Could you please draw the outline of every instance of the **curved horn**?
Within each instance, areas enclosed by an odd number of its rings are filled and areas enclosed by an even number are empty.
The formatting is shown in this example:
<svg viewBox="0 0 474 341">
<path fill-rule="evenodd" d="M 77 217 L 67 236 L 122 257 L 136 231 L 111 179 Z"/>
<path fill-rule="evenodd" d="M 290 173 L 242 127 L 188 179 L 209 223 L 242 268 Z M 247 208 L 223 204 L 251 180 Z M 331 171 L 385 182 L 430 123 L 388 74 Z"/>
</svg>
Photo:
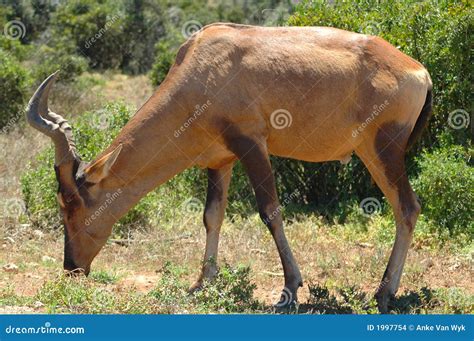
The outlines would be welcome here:
<svg viewBox="0 0 474 341">
<path fill-rule="evenodd" d="M 26 117 L 29 124 L 33 127 L 51 138 L 55 146 L 55 162 L 56 166 L 68 161 L 78 158 L 75 147 L 71 127 L 63 117 L 49 110 L 48 105 L 48 98 L 50 90 L 56 78 L 59 71 L 57 71 L 44 80 L 35 92 L 29 101 L 26 112 Z"/>
</svg>

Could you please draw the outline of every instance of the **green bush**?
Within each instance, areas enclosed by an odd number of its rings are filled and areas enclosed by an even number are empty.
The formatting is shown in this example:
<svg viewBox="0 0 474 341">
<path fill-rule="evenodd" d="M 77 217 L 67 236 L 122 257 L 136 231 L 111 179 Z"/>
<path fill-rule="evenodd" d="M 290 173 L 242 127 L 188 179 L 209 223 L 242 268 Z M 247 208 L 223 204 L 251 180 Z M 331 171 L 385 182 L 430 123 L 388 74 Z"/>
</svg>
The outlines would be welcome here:
<svg viewBox="0 0 474 341">
<path fill-rule="evenodd" d="M 171 66 L 173 65 L 176 55 L 174 52 L 175 48 L 171 46 L 170 41 L 161 41 L 156 46 L 156 57 L 155 62 L 152 67 L 150 74 L 150 78 L 153 85 L 159 85 L 165 78 Z"/>
<path fill-rule="evenodd" d="M 251 280 L 250 268 L 242 266 L 234 267 L 225 264 L 220 267 L 216 278 L 211 282 L 204 281 L 203 290 L 199 291 L 195 293 L 195 298 L 197 302 L 204 305 L 204 310 L 215 310 L 228 313 L 242 313 L 260 308 L 260 304 L 255 300 L 253 296 L 256 285 Z"/>
<path fill-rule="evenodd" d="M 160 305 L 169 307 L 170 313 L 180 305 L 188 307 L 193 307 L 199 313 L 206 313 L 210 311 L 216 311 L 222 313 L 246 313 L 258 310 L 262 310 L 263 306 L 254 298 L 255 285 L 252 281 L 249 267 L 241 266 L 233 267 L 225 263 L 220 267 L 217 276 L 211 281 L 204 281 L 202 290 L 195 292 L 193 296 L 190 296 L 187 291 L 189 284 L 181 280 L 185 272 L 182 268 L 178 267 L 170 262 L 166 262 L 160 271 L 162 275 L 158 284 L 154 290 L 150 292 L 150 296 L 158 300 Z"/>
<path fill-rule="evenodd" d="M 24 33 L 17 38 L 23 43 L 29 43 L 38 38 L 47 28 L 49 24 L 49 20 L 51 15 L 54 11 L 59 1 L 30 0 L 31 1 L 6 0 L 2 0 L 0 10 L 0 27 L 5 28 L 5 23 L 13 20 L 20 21 L 24 29 Z"/>
<path fill-rule="evenodd" d="M 87 60 L 85 58 L 74 53 L 73 49 L 64 41 L 60 43 L 57 43 L 52 47 L 45 45 L 40 45 L 37 50 L 34 56 L 33 78 L 38 82 L 41 82 L 51 74 L 57 70 L 61 70 L 60 77 L 62 82 L 67 82 L 75 80 L 77 77 L 87 70 L 88 66 Z"/>
<path fill-rule="evenodd" d="M 10 54 L 8 55 L 15 58 L 19 61 L 23 61 L 29 54 L 31 50 L 29 46 L 21 44 L 18 40 L 15 40 L 9 39 L 5 36 L 4 35 L 0 35 L 0 50 L 4 52 Z"/>
<path fill-rule="evenodd" d="M 27 90 L 30 83 L 30 78 L 27 72 L 11 54 L 0 49 L 0 123 L 0 128 L 7 130 L 17 123 L 23 116 L 23 110 L 26 100 Z"/>
<path fill-rule="evenodd" d="M 434 222 L 434 228 L 448 229 L 453 234 L 462 233 L 467 235 L 472 239 L 474 236 L 474 223 L 473 219 L 474 213 L 474 169 L 469 165 L 470 157 L 462 148 L 453 146 L 425 154 L 418 159 L 420 169 L 420 173 L 418 177 L 414 182 L 414 187 L 422 202 L 422 211 L 425 216 Z"/>
<path fill-rule="evenodd" d="M 162 82 L 171 66 L 174 62 L 175 56 L 179 47 L 193 32 L 206 25 L 216 22 L 229 22 L 247 24 L 253 24 L 265 26 L 272 26 L 284 23 L 284 19 L 288 18 L 293 6 L 288 0 L 247 0 L 244 5 L 233 2 L 224 1 L 210 2 L 206 0 L 189 1 L 185 0 L 163 1 L 163 6 L 166 13 L 163 17 L 162 28 L 164 32 L 157 44 L 155 48 L 155 62 L 150 73 L 150 77 L 153 85 L 158 85 Z"/>
<path fill-rule="evenodd" d="M 122 29 L 124 22 L 124 14 L 116 3 L 109 1 L 76 0 L 60 3 L 51 19 L 52 31 L 53 37 L 63 37 L 72 41 L 75 47 L 76 53 L 85 55 L 89 60 L 90 66 L 96 68 L 118 68 L 121 64 L 123 55 L 126 50 L 126 46 L 127 38 Z"/>
<path fill-rule="evenodd" d="M 72 0 L 59 5 L 51 20 L 52 31 L 54 37 L 66 37 L 75 44 L 76 53 L 84 55 L 89 59 L 90 67 L 98 69 L 115 69 L 119 68 L 128 73 L 136 74 L 145 72 L 149 70 L 154 60 L 154 46 L 162 34 L 162 1 L 149 2 L 138 0 L 132 1 L 126 0 L 116 1 Z"/>
</svg>

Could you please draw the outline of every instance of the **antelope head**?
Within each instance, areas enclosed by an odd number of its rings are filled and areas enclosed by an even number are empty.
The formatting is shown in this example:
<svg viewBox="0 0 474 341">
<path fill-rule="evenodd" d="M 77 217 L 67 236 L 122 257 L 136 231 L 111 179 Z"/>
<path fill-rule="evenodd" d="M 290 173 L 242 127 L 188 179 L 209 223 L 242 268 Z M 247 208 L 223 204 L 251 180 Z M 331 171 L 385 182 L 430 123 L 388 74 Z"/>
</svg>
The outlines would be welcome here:
<svg viewBox="0 0 474 341">
<path fill-rule="evenodd" d="M 48 96 L 51 88 L 57 76 L 57 72 L 48 77 L 38 88 L 30 100 L 26 112 L 27 121 L 34 128 L 51 138 L 55 147 L 55 167 L 56 177 L 59 185 L 57 197 L 65 229 L 64 269 L 70 272 L 84 272 L 87 276 L 92 261 L 105 243 L 110 234 L 113 221 L 107 214 L 97 214 L 98 210 L 110 196 L 110 192 L 104 189 L 104 185 L 121 150 L 121 145 L 98 159 L 90 163 L 83 162 L 78 154 L 74 141 L 71 127 L 63 117 L 49 110 L 48 105 Z"/>
</svg>

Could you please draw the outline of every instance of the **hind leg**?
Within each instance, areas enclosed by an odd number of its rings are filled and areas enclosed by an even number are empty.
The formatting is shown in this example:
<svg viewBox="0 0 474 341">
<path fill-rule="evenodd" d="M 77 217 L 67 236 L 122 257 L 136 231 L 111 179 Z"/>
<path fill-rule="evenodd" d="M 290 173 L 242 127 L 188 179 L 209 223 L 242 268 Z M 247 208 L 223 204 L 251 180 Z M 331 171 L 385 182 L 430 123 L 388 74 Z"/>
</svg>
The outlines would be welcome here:
<svg viewBox="0 0 474 341">
<path fill-rule="evenodd" d="M 390 298 L 396 294 L 399 286 L 403 268 L 412 239 L 416 221 L 420 211 L 420 206 L 408 180 L 405 167 L 405 148 L 409 133 L 406 128 L 395 123 L 390 123 L 379 128 L 374 141 L 370 141 L 356 150 L 357 155 L 362 159 L 375 181 L 386 197 L 393 209 L 396 223 L 396 237 L 386 270 L 376 293 L 379 310 L 383 313 L 387 312 Z"/>
<path fill-rule="evenodd" d="M 217 260 L 218 248 L 220 229 L 224 218 L 227 201 L 228 190 L 232 173 L 233 162 L 219 169 L 208 169 L 208 185 L 206 202 L 203 219 L 206 230 L 206 242 L 205 253 L 201 273 L 197 281 L 190 287 L 189 291 L 192 292 L 201 288 L 204 279 L 211 280 L 217 273 Z"/>
</svg>

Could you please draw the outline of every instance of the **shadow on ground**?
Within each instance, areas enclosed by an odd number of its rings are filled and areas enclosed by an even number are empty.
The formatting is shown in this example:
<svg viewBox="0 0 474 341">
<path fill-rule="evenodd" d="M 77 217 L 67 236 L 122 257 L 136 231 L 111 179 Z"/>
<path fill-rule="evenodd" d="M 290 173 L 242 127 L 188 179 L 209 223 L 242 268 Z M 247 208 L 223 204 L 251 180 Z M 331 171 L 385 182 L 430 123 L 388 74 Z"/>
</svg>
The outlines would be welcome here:
<svg viewBox="0 0 474 341">
<path fill-rule="evenodd" d="M 377 305 L 372 293 L 366 293 L 355 287 L 340 288 L 335 290 L 330 291 L 327 287 L 319 286 L 310 286 L 310 297 L 308 301 L 299 305 L 297 309 L 296 308 L 288 309 L 284 311 L 277 311 L 277 313 L 296 314 L 378 314 Z M 408 291 L 392 299 L 389 305 L 390 314 L 416 314 L 423 313 L 426 309 L 445 304 L 437 296 L 434 290 L 424 287 L 417 291 Z"/>
</svg>

